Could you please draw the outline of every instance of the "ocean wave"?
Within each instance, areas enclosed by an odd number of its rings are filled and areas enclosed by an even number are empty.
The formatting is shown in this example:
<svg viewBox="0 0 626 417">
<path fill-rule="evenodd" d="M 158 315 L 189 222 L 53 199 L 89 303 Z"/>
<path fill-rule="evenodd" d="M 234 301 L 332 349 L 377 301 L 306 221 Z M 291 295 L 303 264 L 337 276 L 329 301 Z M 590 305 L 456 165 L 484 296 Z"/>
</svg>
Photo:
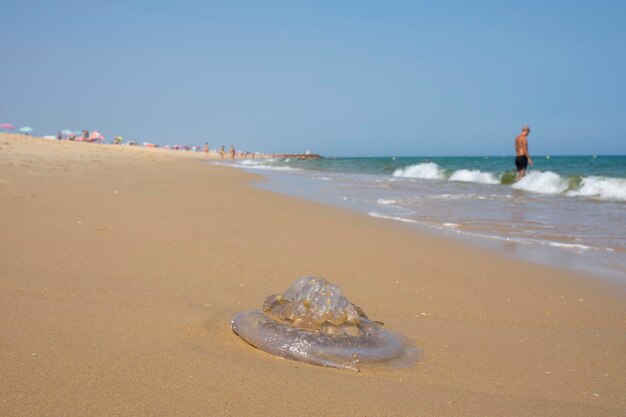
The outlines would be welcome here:
<svg viewBox="0 0 626 417">
<path fill-rule="evenodd" d="M 394 199 L 385 199 L 381 198 L 377 200 L 377 204 L 382 205 L 390 205 L 396 203 L 396 200 Z"/>
<path fill-rule="evenodd" d="M 261 165 L 267 163 L 267 161 L 262 160 L 244 159 L 246 160 L 242 160 L 238 163 L 241 165 L 252 166 Z"/>
<path fill-rule="evenodd" d="M 434 162 L 422 162 L 395 169 L 391 177 L 383 179 L 378 178 L 365 180 L 378 183 L 389 184 L 395 182 L 404 182 L 408 179 L 430 180 L 492 185 L 499 184 L 528 192 L 613 201 L 626 201 L 626 178 L 618 178 L 610 176 L 595 176 L 567 175 L 552 171 L 531 170 L 519 181 L 515 183 L 515 172 L 510 170 L 496 171 L 488 169 L 484 170 L 469 168 L 446 169 Z M 284 165 L 285 159 L 243 159 L 230 163 L 222 163 L 225 165 L 248 169 L 275 171 L 302 171 L 307 169 Z M 334 179 L 315 171 L 316 179 L 326 181 L 331 181 Z M 492 199 L 492 196 L 482 196 L 480 192 L 471 196 L 475 199 Z M 391 202 L 376 201 L 379 205 L 394 204 Z M 456 196 L 451 198 L 465 198 Z"/>
<path fill-rule="evenodd" d="M 577 196 L 592 197 L 602 199 L 611 200 L 626 201 L 626 179 L 618 178 L 612 178 L 591 176 L 589 177 L 584 177 L 581 182 L 579 187 L 576 189 L 568 191 L 567 194 L 571 196 Z"/>
<path fill-rule="evenodd" d="M 548 194 L 558 194 L 563 193 L 569 189 L 569 183 L 567 179 L 553 172 L 549 171 L 544 172 L 540 171 L 532 171 L 524 176 L 520 181 L 512 185 L 512 188 L 539 193 Z"/>
<path fill-rule="evenodd" d="M 394 177 L 408 178 L 425 179 L 444 179 L 445 177 L 444 173 L 436 163 L 431 162 L 427 162 L 409 166 L 404 168 L 396 169 L 393 174 Z"/>
<path fill-rule="evenodd" d="M 493 173 L 470 169 L 461 169 L 454 171 L 451 175 L 434 162 L 426 162 L 397 169 L 393 172 L 393 177 L 400 178 L 428 179 L 439 180 L 445 180 L 461 182 L 468 182 L 486 184 L 498 184 L 502 181 L 497 175 Z"/>
<path fill-rule="evenodd" d="M 449 179 L 450 181 L 471 182 L 486 184 L 499 184 L 501 180 L 493 174 L 488 172 L 483 172 L 479 170 L 460 169 L 456 171 L 451 175 Z"/>
<path fill-rule="evenodd" d="M 586 177 L 575 176 L 565 177 L 550 171 L 543 172 L 539 171 L 533 171 L 529 173 L 518 182 L 513 184 L 512 188 L 539 193 L 548 194 L 561 194 L 574 197 L 578 196 L 606 200 L 626 201 L 626 179 L 594 176 Z"/>
</svg>

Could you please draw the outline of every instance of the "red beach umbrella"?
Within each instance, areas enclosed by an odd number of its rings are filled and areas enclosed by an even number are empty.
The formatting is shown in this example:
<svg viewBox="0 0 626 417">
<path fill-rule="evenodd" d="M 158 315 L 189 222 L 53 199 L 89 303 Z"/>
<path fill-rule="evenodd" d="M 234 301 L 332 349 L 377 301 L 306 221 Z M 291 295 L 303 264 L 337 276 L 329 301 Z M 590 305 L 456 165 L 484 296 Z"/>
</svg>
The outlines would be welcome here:
<svg viewBox="0 0 626 417">
<path fill-rule="evenodd" d="M 96 130 L 92 132 L 89 138 L 90 141 L 103 141 L 105 140 L 104 136 L 98 131 Z"/>
<path fill-rule="evenodd" d="M 5 131 L 12 130 L 16 129 L 14 128 L 16 127 L 9 123 L 1 123 L 0 126 L 0 128 L 5 129 Z"/>
</svg>

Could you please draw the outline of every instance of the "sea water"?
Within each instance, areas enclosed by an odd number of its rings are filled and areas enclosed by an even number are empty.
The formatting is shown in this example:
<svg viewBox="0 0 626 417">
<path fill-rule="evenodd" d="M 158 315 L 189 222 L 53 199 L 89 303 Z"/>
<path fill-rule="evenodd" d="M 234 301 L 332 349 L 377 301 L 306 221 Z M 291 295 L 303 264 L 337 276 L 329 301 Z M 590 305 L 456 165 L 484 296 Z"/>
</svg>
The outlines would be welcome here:
<svg viewBox="0 0 626 417">
<path fill-rule="evenodd" d="M 626 156 L 546 156 L 534 158 L 534 165 L 523 179 L 516 183 L 513 157 L 410 157 L 324 158 L 316 160 L 276 159 L 255 159 L 237 160 L 231 164 L 242 169 L 264 172 L 270 181 L 262 183 L 260 187 L 355 210 L 415 227 L 441 231 L 445 234 L 463 237 L 498 248 L 523 259 L 598 273 L 626 281 Z"/>
</svg>

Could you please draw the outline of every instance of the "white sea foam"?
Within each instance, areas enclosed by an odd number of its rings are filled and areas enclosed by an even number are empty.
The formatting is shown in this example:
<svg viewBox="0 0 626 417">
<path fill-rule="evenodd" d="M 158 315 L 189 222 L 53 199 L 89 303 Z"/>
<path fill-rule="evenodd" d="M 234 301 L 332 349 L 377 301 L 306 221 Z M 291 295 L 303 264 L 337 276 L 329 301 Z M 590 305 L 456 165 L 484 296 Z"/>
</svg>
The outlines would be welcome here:
<svg viewBox="0 0 626 417">
<path fill-rule="evenodd" d="M 377 200 L 377 204 L 382 205 L 390 205 L 396 203 L 396 200 L 394 199 L 384 199 L 382 198 Z"/>
<path fill-rule="evenodd" d="M 573 196 L 581 196 L 612 200 L 626 201 L 626 179 L 620 178 L 610 178 L 594 176 L 582 178 L 583 179 L 578 189 L 570 191 L 566 194 Z"/>
<path fill-rule="evenodd" d="M 586 245 L 579 244 L 575 244 L 556 242 L 549 242 L 548 245 L 550 246 L 562 248 L 569 249 L 583 250 L 596 249 Z"/>
<path fill-rule="evenodd" d="M 432 162 L 428 162 L 409 166 L 404 168 L 397 169 L 393 174 L 394 177 L 408 178 L 429 179 L 443 179 L 444 177 L 443 172 L 437 164 Z"/>
<path fill-rule="evenodd" d="M 449 179 L 450 181 L 471 182 L 487 184 L 498 184 L 499 181 L 494 174 L 477 170 L 460 169 L 456 171 L 451 175 Z"/>
<path fill-rule="evenodd" d="M 283 171 L 301 171 L 301 169 L 284 166 L 280 166 L 258 165 L 250 165 L 240 164 L 236 164 L 232 166 L 234 166 L 239 168 L 250 169 L 264 170 Z"/>
<path fill-rule="evenodd" d="M 442 194 L 436 194 L 426 197 L 430 200 L 442 200 L 446 201 L 448 200 L 452 201 L 461 200 L 473 200 L 477 199 L 481 197 L 480 195 L 471 193 L 469 194 L 449 194 L 446 193 Z"/>
<path fill-rule="evenodd" d="M 459 226 L 459 224 L 453 223 L 442 223 L 442 226 L 449 228 L 455 228 Z"/>
<path fill-rule="evenodd" d="M 532 171 L 525 176 L 519 181 L 511 186 L 514 188 L 534 192 L 546 194 L 557 194 L 565 192 L 568 187 L 568 181 L 556 173 L 549 171 L 544 172 L 540 171 Z"/>
<path fill-rule="evenodd" d="M 244 165 L 260 165 L 264 163 L 266 161 L 258 160 L 247 159 L 245 160 L 241 160 L 239 163 L 239 164 Z"/>
<path fill-rule="evenodd" d="M 418 223 L 418 222 L 414 220 L 396 216 L 391 216 L 376 212 L 368 212 L 368 215 L 372 217 L 392 220 L 404 222 L 409 223 Z"/>
</svg>

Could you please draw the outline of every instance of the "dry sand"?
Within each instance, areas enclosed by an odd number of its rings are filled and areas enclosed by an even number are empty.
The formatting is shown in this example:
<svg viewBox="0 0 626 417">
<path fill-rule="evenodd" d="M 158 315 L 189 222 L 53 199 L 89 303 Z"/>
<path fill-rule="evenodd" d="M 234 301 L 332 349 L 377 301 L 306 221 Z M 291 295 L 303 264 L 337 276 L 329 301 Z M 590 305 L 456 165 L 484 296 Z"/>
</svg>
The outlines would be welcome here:
<svg viewBox="0 0 626 417">
<path fill-rule="evenodd" d="M 0 416 L 203 416 L 626 416 L 626 308 L 624 286 L 554 268 L 514 261 L 466 244 L 420 233 L 389 222 L 256 189 L 249 184 L 262 178 L 235 170 L 202 163 L 204 154 L 54 141 L 14 135 L 0 135 Z M 236 312 L 260 307 L 265 295 L 285 290 L 296 277 L 307 274 L 320 275 L 340 285 L 346 295 L 372 318 L 409 337 L 423 350 L 424 358 L 408 369 L 387 369 L 358 373 L 323 368 L 270 356 L 249 346 L 230 331 L 229 320 Z"/>
</svg>

